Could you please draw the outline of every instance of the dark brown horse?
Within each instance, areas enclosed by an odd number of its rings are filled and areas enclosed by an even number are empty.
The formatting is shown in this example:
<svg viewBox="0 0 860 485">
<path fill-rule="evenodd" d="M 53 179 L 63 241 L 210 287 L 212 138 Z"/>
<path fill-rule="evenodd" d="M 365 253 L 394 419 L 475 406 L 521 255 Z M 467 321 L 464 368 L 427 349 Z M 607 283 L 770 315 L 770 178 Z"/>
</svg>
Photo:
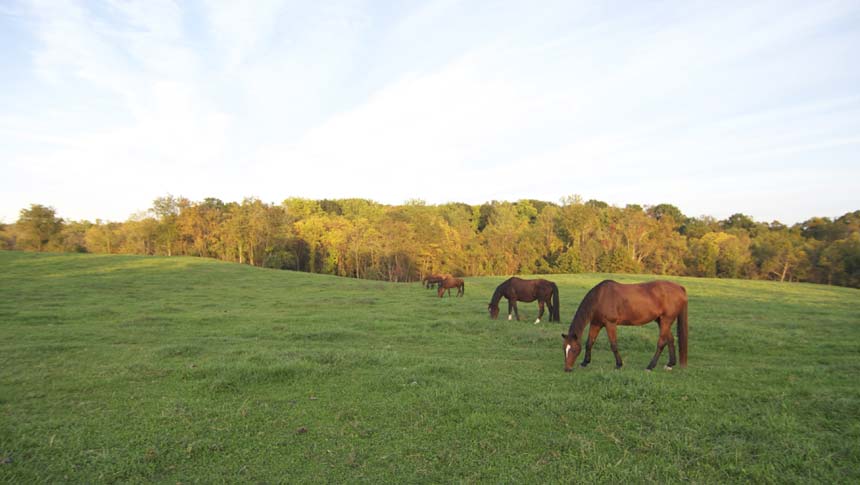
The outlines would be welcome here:
<svg viewBox="0 0 860 485">
<path fill-rule="evenodd" d="M 617 348 L 617 325 L 643 325 L 655 320 L 659 325 L 659 335 L 656 352 L 647 367 L 649 371 L 654 368 L 665 346 L 669 344 L 669 361 L 665 369 L 670 370 L 676 363 L 674 340 L 671 333 L 671 325 L 677 319 L 678 348 L 680 356 L 680 365 L 685 368 L 687 363 L 688 316 L 687 295 L 684 287 L 668 281 L 655 281 L 637 284 L 621 284 L 609 279 L 598 284 L 587 293 L 580 304 L 571 323 L 568 334 L 562 334 L 564 341 L 565 362 L 564 369 L 568 372 L 572 370 L 574 363 L 582 348 L 582 336 L 585 326 L 589 324 L 589 333 L 585 345 L 586 351 L 581 366 L 585 367 L 590 363 L 592 346 L 601 329 L 605 326 L 610 342 L 610 346 L 615 356 L 617 369 L 622 368 L 622 361 Z"/>
<path fill-rule="evenodd" d="M 452 276 L 448 274 L 430 274 L 425 277 L 423 281 L 425 285 L 425 288 L 429 289 L 439 284 L 447 278 Z"/>
<path fill-rule="evenodd" d="M 464 296 L 464 281 L 459 278 L 449 276 L 440 283 L 437 291 L 440 298 L 442 297 L 446 289 L 450 298 L 450 288 L 458 288 L 457 296 Z"/>
<path fill-rule="evenodd" d="M 499 302 L 502 296 L 508 299 L 508 320 L 512 320 L 512 311 L 518 321 L 520 320 L 517 305 L 517 301 L 530 302 L 538 300 L 539 312 L 535 324 L 539 323 L 544 311 L 545 304 L 549 307 L 550 321 L 560 321 L 559 296 L 557 285 L 550 281 L 542 279 L 527 280 L 516 277 L 511 277 L 497 287 L 488 306 L 491 318 L 497 319 L 499 311 Z"/>
</svg>

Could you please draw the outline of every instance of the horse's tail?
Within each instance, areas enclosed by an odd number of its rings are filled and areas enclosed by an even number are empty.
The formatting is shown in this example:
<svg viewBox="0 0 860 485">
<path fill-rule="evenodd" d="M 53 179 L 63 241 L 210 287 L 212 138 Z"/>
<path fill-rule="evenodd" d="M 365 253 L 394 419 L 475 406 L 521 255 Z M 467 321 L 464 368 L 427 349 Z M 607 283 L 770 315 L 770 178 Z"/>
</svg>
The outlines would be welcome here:
<svg viewBox="0 0 860 485">
<path fill-rule="evenodd" d="M 558 286 L 554 283 L 551 283 L 552 287 L 552 312 L 550 321 L 560 322 L 559 296 Z"/>
<path fill-rule="evenodd" d="M 679 355 L 681 367 L 687 367 L 688 345 L 688 305 L 687 301 L 684 301 L 682 309 L 678 316 L 677 325 L 677 332 Z"/>
</svg>

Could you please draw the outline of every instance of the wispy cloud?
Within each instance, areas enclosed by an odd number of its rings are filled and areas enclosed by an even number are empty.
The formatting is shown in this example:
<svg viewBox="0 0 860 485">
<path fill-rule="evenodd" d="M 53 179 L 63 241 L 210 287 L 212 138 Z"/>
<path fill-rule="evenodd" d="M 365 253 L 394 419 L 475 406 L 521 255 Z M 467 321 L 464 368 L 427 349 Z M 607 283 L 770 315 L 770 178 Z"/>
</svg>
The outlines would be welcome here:
<svg viewBox="0 0 860 485">
<path fill-rule="evenodd" d="M 724 216 L 740 210 L 764 219 L 799 220 L 837 207 L 852 208 L 842 197 L 806 197 L 805 205 L 780 203 L 789 185 L 820 188 L 829 178 L 833 194 L 856 188 L 849 177 L 860 151 L 860 71 L 850 60 L 860 35 L 844 23 L 860 12 L 855 2 L 723 2 L 718 5 L 675 2 L 653 5 L 632 2 L 618 5 L 556 3 L 488 5 L 447 0 L 380 7 L 349 1 L 321 4 L 271 0 L 245 4 L 212 0 L 195 3 L 163 1 L 130 2 L 110 1 L 91 3 L 29 2 L 0 8 L 0 18 L 35 40 L 16 39 L 30 79 L 26 92 L 0 94 L 0 142 L 4 176 L 1 219 L 12 220 L 28 202 L 53 203 L 69 217 L 122 219 L 167 192 L 198 198 L 213 196 L 231 200 L 253 195 L 275 202 L 292 195 L 315 197 L 367 197 L 394 204 L 416 196 L 433 202 L 528 198 L 555 200 L 572 192 L 618 204 L 672 202 L 687 212 Z M 34 99 L 27 109 L 14 96 Z"/>
</svg>

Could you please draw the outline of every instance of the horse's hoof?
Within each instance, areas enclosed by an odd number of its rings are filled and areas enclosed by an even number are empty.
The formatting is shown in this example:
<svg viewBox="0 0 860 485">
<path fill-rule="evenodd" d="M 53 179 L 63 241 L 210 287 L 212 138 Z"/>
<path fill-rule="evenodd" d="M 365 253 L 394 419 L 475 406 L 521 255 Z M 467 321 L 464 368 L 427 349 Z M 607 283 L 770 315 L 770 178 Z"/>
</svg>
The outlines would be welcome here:
<svg viewBox="0 0 860 485">
<path fill-rule="evenodd" d="M 583 368 L 585 368 L 589 365 L 586 363 L 582 363 L 579 365 Z"/>
<path fill-rule="evenodd" d="M 645 371 L 648 372 L 652 372 L 652 369 L 650 368 L 646 368 Z"/>
<path fill-rule="evenodd" d="M 673 367 L 666 365 L 664 368 L 664 370 L 668 371 L 672 371 L 673 369 Z"/>
<path fill-rule="evenodd" d="M 573 369 L 571 368 L 565 368 L 564 371 L 567 372 L 572 372 Z"/>
<path fill-rule="evenodd" d="M 536 319 L 534 323 L 535 324 L 536 324 L 540 323 L 540 319 Z"/>
</svg>

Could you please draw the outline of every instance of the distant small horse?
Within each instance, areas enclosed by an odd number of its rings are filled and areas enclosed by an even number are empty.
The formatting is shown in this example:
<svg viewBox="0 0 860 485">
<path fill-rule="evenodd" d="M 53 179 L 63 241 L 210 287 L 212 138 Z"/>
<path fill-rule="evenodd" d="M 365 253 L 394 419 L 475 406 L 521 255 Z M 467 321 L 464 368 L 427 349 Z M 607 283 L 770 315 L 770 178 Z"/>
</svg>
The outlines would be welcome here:
<svg viewBox="0 0 860 485">
<path fill-rule="evenodd" d="M 457 296 L 464 296 L 464 280 L 449 276 L 439 283 L 438 291 L 438 295 L 441 299 L 446 289 L 448 291 L 448 295 L 450 298 L 450 288 L 458 288 Z"/>
<path fill-rule="evenodd" d="M 688 302 L 685 288 L 677 284 L 666 281 L 655 281 L 637 284 L 620 284 L 609 279 L 598 284 L 587 293 L 578 307 L 567 334 L 563 334 L 565 358 L 564 371 L 570 372 L 582 346 L 582 336 L 585 326 L 589 325 L 588 339 L 585 345 L 586 351 L 581 366 L 585 367 L 590 363 L 592 346 L 601 329 L 605 326 L 610 342 L 610 346 L 615 356 L 617 369 L 622 368 L 622 361 L 617 348 L 617 325 L 627 325 L 640 326 L 655 320 L 659 325 L 659 335 L 656 352 L 647 367 L 649 371 L 654 368 L 665 346 L 669 344 L 669 361 L 665 370 L 671 370 L 676 364 L 674 341 L 671 331 L 671 325 L 677 319 L 678 348 L 680 356 L 680 365 L 686 368 L 688 347 Z"/>
<path fill-rule="evenodd" d="M 423 281 L 427 290 L 439 284 L 447 278 L 452 276 L 448 274 L 431 274 L 426 276 Z"/>
<path fill-rule="evenodd" d="M 508 320 L 512 320 L 512 310 L 517 320 L 520 320 L 517 305 L 517 301 L 530 302 L 538 300 L 539 312 L 535 324 L 539 323 L 544 311 L 545 304 L 549 307 L 550 321 L 560 321 L 559 310 L 559 295 L 557 285 L 553 282 L 544 279 L 526 280 L 513 276 L 498 286 L 495 291 L 488 306 L 491 318 L 496 319 L 500 310 L 498 304 L 502 296 L 508 299 Z"/>
</svg>

